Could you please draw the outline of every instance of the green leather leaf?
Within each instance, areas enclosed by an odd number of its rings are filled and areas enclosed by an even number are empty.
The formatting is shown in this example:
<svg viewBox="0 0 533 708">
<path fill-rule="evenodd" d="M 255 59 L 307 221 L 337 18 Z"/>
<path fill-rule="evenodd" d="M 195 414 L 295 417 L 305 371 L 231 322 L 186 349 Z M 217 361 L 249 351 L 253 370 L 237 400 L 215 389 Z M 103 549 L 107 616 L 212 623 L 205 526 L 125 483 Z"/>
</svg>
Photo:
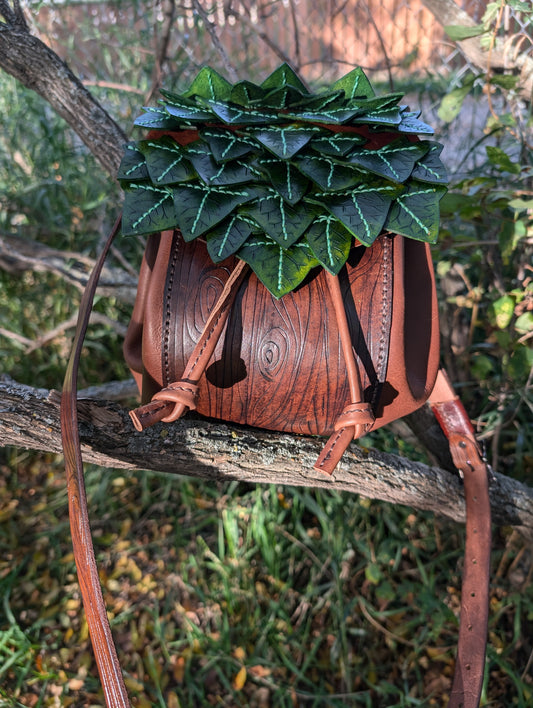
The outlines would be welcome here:
<svg viewBox="0 0 533 708">
<path fill-rule="evenodd" d="M 299 128 L 291 126 L 285 127 L 277 127 L 257 129 L 249 132 L 253 137 L 265 147 L 278 157 L 286 160 L 291 158 L 305 146 L 318 131 L 318 128 Z"/>
<path fill-rule="evenodd" d="M 187 158 L 186 150 L 169 137 L 163 137 L 156 140 L 140 141 L 138 145 L 144 154 L 150 178 L 153 184 L 158 186 L 188 181 L 196 177 L 196 172 Z"/>
<path fill-rule="evenodd" d="M 310 143 L 310 147 L 324 155 L 335 157 L 341 157 L 345 155 L 358 144 L 366 142 L 363 136 L 352 133 L 348 134 L 340 133 L 327 133 L 329 134 L 313 138 Z"/>
<path fill-rule="evenodd" d="M 284 248 L 288 248 L 298 240 L 318 214 L 317 207 L 313 205 L 308 205 L 301 202 L 293 206 L 289 204 L 278 194 L 271 190 L 265 191 L 264 196 L 245 206 L 240 212 L 252 218 L 266 234 Z"/>
<path fill-rule="evenodd" d="M 122 180 L 129 180 L 134 181 L 147 179 L 149 176 L 145 158 L 142 152 L 139 151 L 134 142 L 130 142 L 126 146 L 117 175 L 117 179 Z"/>
<path fill-rule="evenodd" d="M 246 259 L 277 298 L 297 286 L 316 263 L 336 274 L 347 260 L 354 237 L 369 246 L 385 227 L 416 239 L 434 241 L 438 226 L 439 200 L 445 190 L 446 175 L 437 143 L 409 140 L 409 134 L 427 134 L 432 130 L 401 102 L 400 92 L 376 96 L 364 72 L 358 67 L 319 93 L 311 93 L 291 67 L 284 63 L 259 85 L 246 80 L 233 85 L 213 69 L 205 66 L 183 94 L 163 91 L 162 107 L 148 109 L 135 123 L 143 127 L 175 131 L 198 126 L 199 139 L 182 147 L 165 135 L 129 144 L 118 174 L 126 189 L 124 232 L 145 233 L 178 225 L 187 241 L 203 235 L 212 259 L 217 262 L 233 254 Z"/>
<path fill-rule="evenodd" d="M 254 102 L 263 100 L 266 92 L 263 88 L 249 81 L 245 80 L 237 83 L 232 87 L 229 99 L 232 102 L 244 106 L 249 106 Z"/>
<path fill-rule="evenodd" d="M 285 86 L 271 90 L 267 93 L 261 103 L 262 106 L 274 109 L 277 111 L 283 110 L 289 106 L 302 100 L 303 95 L 301 91 L 289 85 L 285 85 Z"/>
<path fill-rule="evenodd" d="M 256 227 L 254 222 L 238 214 L 234 214 L 226 219 L 206 234 L 207 248 L 213 262 L 219 262 L 232 255 L 241 247 Z"/>
<path fill-rule="evenodd" d="M 353 119 L 352 124 L 366 124 L 390 126 L 396 126 L 400 124 L 401 120 L 401 113 L 399 109 L 394 107 L 395 108 L 383 108 L 360 115 Z"/>
<path fill-rule="evenodd" d="M 343 77 L 335 82 L 332 87 L 333 90 L 343 90 L 347 99 L 350 100 L 361 97 L 368 98 L 375 96 L 375 93 L 369 81 L 364 72 L 361 68 L 357 67 Z"/>
<path fill-rule="evenodd" d="M 144 108 L 145 112 L 134 121 L 134 125 L 140 127 L 152 129 L 171 130 L 180 128 L 180 123 L 174 118 L 170 116 L 164 108 Z"/>
<path fill-rule="evenodd" d="M 350 153 L 346 159 L 349 163 L 394 181 L 402 183 L 409 178 L 417 161 L 428 151 L 428 147 L 424 142 L 413 143 L 402 141 L 396 141 L 374 150 L 362 149 L 356 149 Z"/>
<path fill-rule="evenodd" d="M 176 217 L 172 192 L 168 189 L 154 187 L 148 183 L 132 184 L 125 188 L 125 194 L 122 223 L 122 231 L 123 235 L 148 234 L 176 227 Z"/>
<path fill-rule="evenodd" d="M 392 231 L 417 240 L 433 243 L 437 240 L 439 227 L 439 202 L 447 189 L 440 186 L 429 186 L 423 183 L 411 182 L 406 192 L 397 197 L 389 212 L 385 226 Z"/>
<path fill-rule="evenodd" d="M 405 111 L 401 115 L 401 121 L 397 128 L 401 133 L 416 134 L 433 134 L 434 132 L 432 127 L 417 118 L 420 114 L 419 110 L 415 112 Z"/>
<path fill-rule="evenodd" d="M 284 63 L 274 71 L 262 82 L 261 87 L 264 89 L 277 89 L 281 87 L 290 86 L 296 89 L 304 95 L 310 94 L 307 88 L 295 72 L 287 63 Z"/>
<path fill-rule="evenodd" d="M 305 236 L 315 256 L 324 268 L 334 275 L 338 274 L 348 258 L 353 241 L 353 236 L 351 232 L 332 215 L 320 215 L 306 232 Z"/>
<path fill-rule="evenodd" d="M 229 130 L 211 128 L 200 131 L 201 136 L 208 143 L 215 160 L 220 163 L 242 157 L 257 148 L 257 143 L 246 136 L 237 136 L 233 130 Z"/>
<path fill-rule="evenodd" d="M 200 177 L 207 185 L 218 186 L 243 184 L 255 180 L 259 174 L 244 162 L 238 161 L 230 161 L 221 163 L 217 163 L 213 157 L 211 151 L 205 143 L 202 144 L 194 143 L 187 149 L 187 156 L 196 171 Z"/>
<path fill-rule="evenodd" d="M 177 97 L 172 100 L 165 103 L 165 110 L 173 117 L 192 122 L 203 122 L 212 120 L 212 114 L 204 107 L 196 103 L 195 101 L 181 97 Z"/>
<path fill-rule="evenodd" d="M 412 174 L 412 178 L 425 182 L 444 185 L 448 183 L 447 171 L 440 158 L 443 147 L 441 144 L 430 141 L 421 141 L 429 146 L 429 150 L 419 161 L 415 167 Z"/>
<path fill-rule="evenodd" d="M 332 108 L 327 111 L 309 111 L 305 110 L 301 112 L 288 111 L 284 116 L 286 120 L 288 119 L 297 121 L 337 125 L 350 121 L 358 114 L 358 109 L 352 109 L 340 106 L 339 108 Z"/>
<path fill-rule="evenodd" d="M 346 106 L 350 108 L 357 109 L 359 116 L 384 111 L 388 109 L 396 108 L 398 111 L 397 105 L 403 96 L 401 93 L 392 93 L 381 96 L 377 96 L 366 99 L 361 98 L 348 101 Z"/>
<path fill-rule="evenodd" d="M 312 200 L 319 202 L 349 230 L 358 240 L 369 247 L 381 232 L 391 205 L 401 189 L 393 186 L 361 186 L 341 195 L 318 195 Z"/>
<path fill-rule="evenodd" d="M 178 187 L 173 190 L 177 224 L 181 230 L 185 240 L 190 241 L 210 230 L 229 215 L 235 209 L 248 200 L 254 198 L 255 194 L 250 190 L 231 189 L 220 187 L 209 187 L 196 184 Z"/>
<path fill-rule="evenodd" d="M 265 108 L 249 108 L 235 104 L 224 103 L 215 101 L 208 101 L 208 104 L 213 114 L 223 122 L 230 125 L 262 125 L 271 123 L 275 123 L 280 121 L 276 113 Z M 213 121 L 213 115 L 210 115 L 211 121 Z"/>
<path fill-rule="evenodd" d="M 233 85 L 229 82 L 211 67 L 205 66 L 200 71 L 189 87 L 188 91 L 183 94 L 186 97 L 198 96 L 205 99 L 218 100 L 222 100 L 229 99 Z"/>
<path fill-rule="evenodd" d="M 303 174 L 310 178 L 323 190 L 334 190 L 332 191 L 344 190 L 361 183 L 361 172 L 350 165 L 342 164 L 329 157 L 314 155 L 310 155 L 295 159 L 294 163 Z"/>
<path fill-rule="evenodd" d="M 344 102 L 345 95 L 343 90 L 336 91 L 330 91 L 315 95 L 307 96 L 301 99 L 294 107 L 299 110 L 314 111 L 319 111 L 321 112 L 340 107 Z"/>
<path fill-rule="evenodd" d="M 312 268 L 318 266 L 319 262 L 314 256 L 308 244 L 304 242 L 295 243 L 290 249 L 284 249 L 276 242 L 266 237 L 251 237 L 239 251 L 237 255 L 251 266 L 254 272 L 265 286 L 276 298 L 280 298 L 300 285 Z"/>
<path fill-rule="evenodd" d="M 270 159 L 272 160 L 261 160 L 257 163 L 266 174 L 273 188 L 290 204 L 296 204 L 305 194 L 309 186 L 309 180 L 297 169 L 289 161 Z"/>
</svg>

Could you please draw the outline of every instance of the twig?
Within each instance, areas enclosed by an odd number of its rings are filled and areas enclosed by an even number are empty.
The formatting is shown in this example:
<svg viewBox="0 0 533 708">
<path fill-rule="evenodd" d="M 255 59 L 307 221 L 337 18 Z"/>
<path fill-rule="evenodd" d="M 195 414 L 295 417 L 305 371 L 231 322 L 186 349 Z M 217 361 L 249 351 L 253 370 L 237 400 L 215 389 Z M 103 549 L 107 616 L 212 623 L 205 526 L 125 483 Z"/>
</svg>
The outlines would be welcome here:
<svg viewBox="0 0 533 708">
<path fill-rule="evenodd" d="M 0 268 L 10 272 L 29 270 L 37 272 L 50 272 L 76 287 L 80 290 L 84 289 L 88 278 L 88 274 L 94 265 L 94 260 L 78 253 L 60 251 L 31 240 L 0 234 Z M 121 301 L 130 304 L 134 304 L 137 285 L 137 274 L 128 269 L 106 266 L 99 287 L 100 293 L 115 296 Z"/>
<path fill-rule="evenodd" d="M 137 397 L 138 393 L 138 388 L 133 378 L 122 381 L 117 381 L 107 382 L 103 384 L 89 387 L 78 391 L 78 400 L 87 399 L 113 401 L 120 402 Z"/>
<path fill-rule="evenodd" d="M 367 2 L 364 3 L 367 14 L 374 29 L 379 42 L 382 49 L 383 55 L 387 69 L 389 80 L 389 84 L 392 92 L 394 85 L 392 74 L 392 69 L 391 64 L 383 38 L 379 29 L 375 21 L 372 13 L 369 7 Z"/>
<path fill-rule="evenodd" d="M 33 340 L 23 336 L 15 332 L 8 330 L 4 328 L 0 328 L 0 336 L 3 336 L 10 340 L 14 340 L 27 347 L 31 346 L 33 344 Z"/>
<path fill-rule="evenodd" d="M 238 75 L 229 58 L 218 36 L 216 27 L 209 19 L 207 14 L 199 1 L 200 0 L 192 0 L 192 3 L 195 10 L 201 18 L 211 38 L 212 43 L 220 55 L 222 59 L 225 68 L 232 82 L 235 83 L 238 81 Z"/>
<path fill-rule="evenodd" d="M 257 26 L 247 17 L 234 9 L 230 8 L 228 11 L 228 15 L 234 17 L 238 22 L 243 24 L 253 31 L 282 61 L 291 64 L 292 60 L 266 33 L 259 30 Z"/>
<path fill-rule="evenodd" d="M 294 0 L 289 0 L 289 4 L 293 26 L 294 48 L 295 52 L 296 64 L 296 68 L 299 72 L 301 63 L 300 46 L 298 24 L 298 20 L 296 10 L 294 6 Z"/>
<path fill-rule="evenodd" d="M 64 334 L 67 330 L 75 327 L 77 322 L 77 313 L 59 325 L 43 334 L 37 339 L 32 341 L 25 354 L 28 354 L 44 346 L 58 337 Z M 114 330 L 120 337 L 124 337 L 126 333 L 126 326 L 101 313 L 92 311 L 89 323 L 107 326 Z"/>
<path fill-rule="evenodd" d="M 145 99 L 145 103 L 149 104 L 160 87 L 163 73 L 163 68 L 168 60 L 168 48 L 170 41 L 171 31 L 175 16 L 175 0 L 163 0 L 163 21 L 160 41 L 157 43 L 157 24 L 155 24 L 154 33 L 154 37 L 156 44 L 155 61 L 150 91 Z"/>
<path fill-rule="evenodd" d="M 25 354 L 27 355 L 46 345 L 58 337 L 64 334 L 64 332 L 76 326 L 77 319 L 77 315 L 74 315 L 54 328 L 42 334 L 36 339 L 31 339 L 17 333 L 0 327 L 0 335 L 12 340 L 16 341 L 25 346 Z M 100 324 L 111 327 L 115 331 L 122 337 L 124 337 L 126 330 L 125 326 L 98 312 L 93 312 L 90 320 L 92 324 Z"/>
<path fill-rule="evenodd" d="M 143 96 L 143 91 L 137 88 L 130 85 L 106 81 L 102 81 L 84 80 L 82 84 L 86 87 L 91 87 L 104 88 L 138 94 Z"/>
<path fill-rule="evenodd" d="M 384 627 L 371 615 L 362 599 L 363 598 L 358 598 L 358 604 L 363 615 L 372 626 L 391 640 L 410 647 L 415 647 L 414 643 L 399 636 L 391 632 Z"/>
</svg>

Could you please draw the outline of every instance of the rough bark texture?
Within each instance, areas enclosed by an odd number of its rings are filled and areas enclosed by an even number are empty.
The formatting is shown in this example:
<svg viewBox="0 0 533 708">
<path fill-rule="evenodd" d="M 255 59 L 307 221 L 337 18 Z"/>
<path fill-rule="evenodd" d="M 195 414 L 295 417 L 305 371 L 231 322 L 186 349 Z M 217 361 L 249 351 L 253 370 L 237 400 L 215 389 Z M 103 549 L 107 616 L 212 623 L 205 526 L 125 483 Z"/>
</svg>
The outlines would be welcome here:
<svg viewBox="0 0 533 708">
<path fill-rule="evenodd" d="M 466 39 L 457 43 L 464 55 L 471 63 L 482 71 L 499 71 L 508 70 L 517 72 L 519 76 L 518 89 L 523 97 L 530 102 L 533 98 L 533 57 L 529 56 L 530 42 L 526 43 L 526 51 L 516 53 L 512 46 L 508 46 L 503 40 L 497 39 L 491 52 L 482 48 L 478 37 Z M 462 9 L 452 0 L 422 0 L 425 7 L 432 12 L 437 22 L 444 27 L 450 25 L 459 25 L 467 27 L 473 27 L 477 24 L 466 11 Z"/>
<path fill-rule="evenodd" d="M 80 430 L 85 461 L 112 468 L 143 469 L 220 481 L 237 480 L 252 483 L 273 483 L 291 486 L 321 487 L 337 491 L 346 491 L 439 514 L 459 522 L 464 522 L 464 501 L 461 482 L 454 473 L 352 445 L 332 477 L 314 470 L 313 466 L 323 443 L 321 439 L 293 436 L 196 419 L 189 417 L 167 426 L 159 424 L 141 434 L 135 431 L 124 408 L 108 401 L 84 399 L 79 402 Z M 35 389 L 8 381 L 0 384 L 0 444 L 60 453 L 59 394 Z M 496 524 L 517 526 L 524 535 L 533 536 L 533 491 L 515 480 L 496 474 L 491 483 L 493 520 Z"/>
<path fill-rule="evenodd" d="M 18 80 L 25 86 L 33 90 L 49 102 L 52 107 L 78 135 L 107 172 L 114 177 L 119 166 L 126 137 L 121 129 L 59 57 L 40 40 L 30 33 L 22 12 L 16 3 L 12 9 L 6 0 L 1 0 L 0 5 L 0 16 L 4 16 L 5 22 L 0 24 L 0 67 Z"/>
</svg>

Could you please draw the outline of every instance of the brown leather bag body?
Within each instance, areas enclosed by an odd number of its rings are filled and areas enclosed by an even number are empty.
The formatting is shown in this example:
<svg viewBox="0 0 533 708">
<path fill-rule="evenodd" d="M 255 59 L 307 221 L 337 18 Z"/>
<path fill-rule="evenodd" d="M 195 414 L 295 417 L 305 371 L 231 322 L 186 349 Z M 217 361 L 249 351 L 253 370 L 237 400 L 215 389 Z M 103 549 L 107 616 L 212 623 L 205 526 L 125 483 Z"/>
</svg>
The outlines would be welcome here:
<svg viewBox="0 0 533 708">
<path fill-rule="evenodd" d="M 351 396 L 336 314 L 327 287 L 325 271 L 320 270 L 298 289 L 278 300 L 271 295 L 252 272 L 241 284 L 223 332 L 199 382 L 196 410 L 204 416 L 279 431 L 311 435 L 330 435 Z M 379 238 L 371 248 L 355 247 L 344 271 L 340 275 L 341 290 L 354 351 L 357 356 L 364 398 L 371 406 L 376 419 L 372 429 L 409 414 L 425 403 L 434 385 L 439 363 L 439 341 L 437 299 L 429 246 L 388 233 Z M 180 379 L 235 263 L 235 258 L 214 265 L 202 241 L 186 243 L 177 230 L 151 236 L 140 272 L 138 295 L 124 346 L 125 359 L 137 378 L 144 403 L 157 391 Z"/>
</svg>

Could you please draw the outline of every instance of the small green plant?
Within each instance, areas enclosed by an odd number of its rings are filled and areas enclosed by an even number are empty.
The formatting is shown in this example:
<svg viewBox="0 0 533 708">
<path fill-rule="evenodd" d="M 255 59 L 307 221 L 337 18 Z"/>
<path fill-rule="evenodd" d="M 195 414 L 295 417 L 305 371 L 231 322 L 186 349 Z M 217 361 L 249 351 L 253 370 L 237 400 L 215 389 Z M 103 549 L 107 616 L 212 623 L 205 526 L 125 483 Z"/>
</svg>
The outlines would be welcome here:
<svg viewBox="0 0 533 708">
<path fill-rule="evenodd" d="M 377 97 L 363 71 L 358 67 L 319 94 L 311 93 L 291 68 L 284 63 L 259 85 L 244 80 L 233 85 L 209 67 L 203 68 L 184 94 L 164 92 L 161 107 L 149 108 L 134 124 L 153 130 L 146 139 L 128 144 L 119 173 L 125 192 L 123 234 L 142 234 L 178 227 L 186 241 L 204 237 L 211 257 L 216 263 L 234 254 L 248 263 L 267 288 L 278 298 L 297 287 L 313 267 L 320 265 L 336 275 L 347 260 L 354 239 L 369 247 L 384 229 L 422 241 L 435 242 L 438 233 L 439 201 L 446 190 L 447 174 L 440 159 L 441 144 L 412 137 L 418 134 L 430 134 L 434 131 L 405 106 L 398 105 L 402 96 L 399 92 Z"/>
</svg>

